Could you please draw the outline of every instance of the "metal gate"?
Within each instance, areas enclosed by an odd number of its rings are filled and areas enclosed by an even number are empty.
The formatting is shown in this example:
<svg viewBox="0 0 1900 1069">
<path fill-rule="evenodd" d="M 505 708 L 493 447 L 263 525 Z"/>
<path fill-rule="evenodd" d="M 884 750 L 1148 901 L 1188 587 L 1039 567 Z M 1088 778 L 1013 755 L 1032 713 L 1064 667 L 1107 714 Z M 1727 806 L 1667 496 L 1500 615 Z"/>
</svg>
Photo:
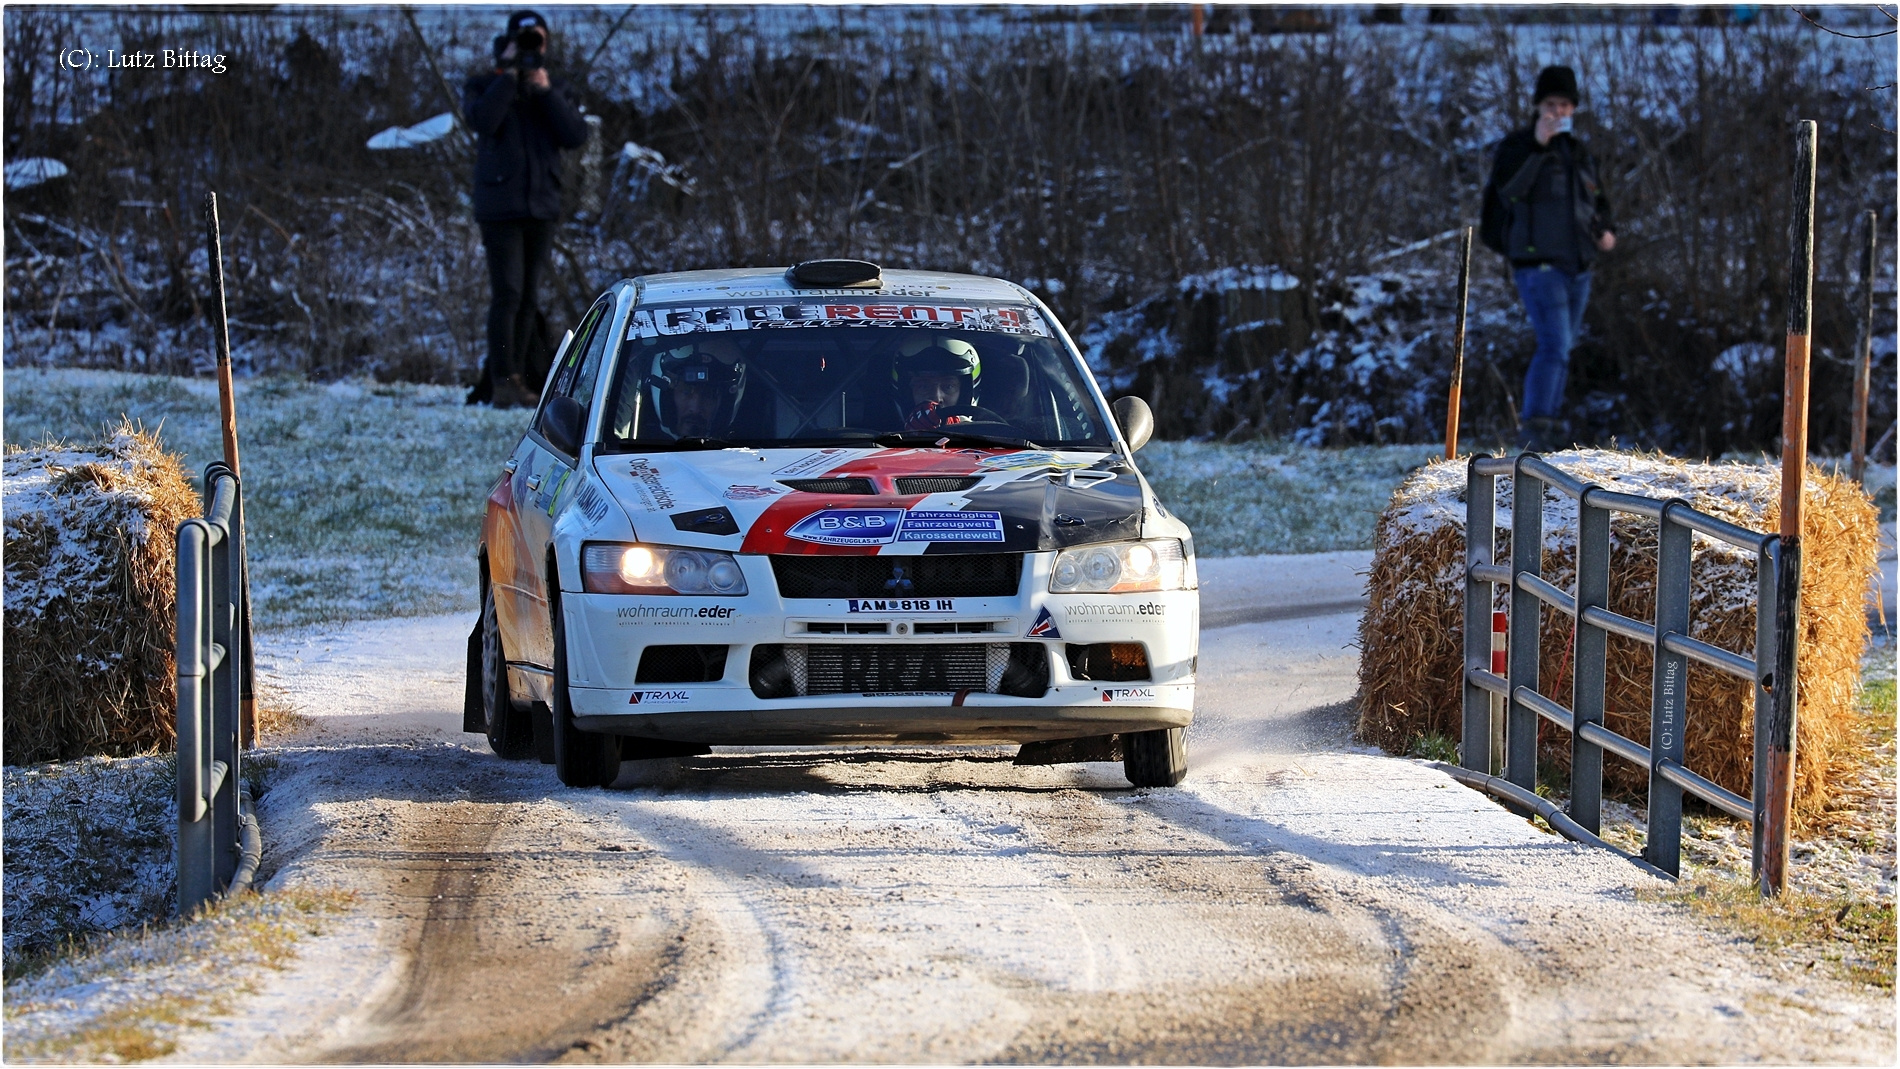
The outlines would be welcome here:
<svg viewBox="0 0 1900 1069">
<path fill-rule="evenodd" d="M 243 662 L 249 625 L 242 540 L 242 510 L 238 480 L 223 462 L 212 462 L 205 470 L 206 513 L 179 524 L 176 539 L 177 802 L 178 828 L 176 857 L 179 913 L 188 914 L 215 897 L 248 886 L 259 859 L 262 841 L 240 784 L 240 706 L 245 672 Z"/>
<path fill-rule="evenodd" d="M 1680 499 L 1663 500 L 1616 492 L 1583 482 L 1530 453 L 1514 457 L 1475 457 L 1469 462 L 1466 501 L 1465 657 L 1461 762 L 1466 769 L 1487 773 L 1491 743 L 1492 694 L 1502 697 L 1505 714 L 1503 779 L 1534 793 L 1538 717 L 1570 732 L 1572 771 L 1569 817 L 1593 834 L 1600 832 L 1602 763 L 1605 751 L 1649 771 L 1645 859 L 1672 876 L 1679 875 L 1682 799 L 1684 791 L 1753 826 L 1753 875 L 1762 878 L 1765 852 L 1786 845 L 1765 843 L 1767 746 L 1778 678 L 1776 601 L 1780 538 L 1756 533 L 1695 510 Z M 1692 661 L 1755 682 L 1753 800 L 1741 797 L 1684 766 L 1688 662 Z M 1748 551 L 1757 558 L 1757 647 L 1752 658 L 1690 638 L 1691 548 L 1696 533 Z M 1643 623 L 1608 609 L 1611 513 L 1645 516 L 1659 524 L 1655 620 Z M 1612 633 L 1643 642 L 1655 651 L 1648 746 L 1612 732 L 1603 724 L 1607 637 Z M 1547 486 L 1578 502 L 1576 590 L 1567 593 L 1543 578 L 1543 495 Z M 1565 613 L 1575 620 L 1571 704 L 1568 708 L 1538 693 L 1540 617 L 1544 606 Z M 1490 621 L 1497 584 L 1509 587 L 1509 637 L 1505 675 L 1491 671 Z M 1496 479 L 1513 479 L 1510 560 L 1495 562 Z"/>
</svg>

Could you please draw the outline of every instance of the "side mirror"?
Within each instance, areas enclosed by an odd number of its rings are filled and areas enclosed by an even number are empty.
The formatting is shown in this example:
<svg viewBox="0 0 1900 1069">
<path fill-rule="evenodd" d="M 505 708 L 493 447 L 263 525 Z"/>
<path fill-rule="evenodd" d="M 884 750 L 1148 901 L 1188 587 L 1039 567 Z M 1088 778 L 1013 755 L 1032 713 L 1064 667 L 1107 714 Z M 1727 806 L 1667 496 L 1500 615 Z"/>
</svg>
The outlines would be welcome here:
<svg viewBox="0 0 1900 1069">
<path fill-rule="evenodd" d="M 1150 408 L 1141 398 L 1134 396 L 1124 396 L 1112 402 L 1111 408 L 1131 451 L 1139 450 L 1151 439 L 1154 428 L 1154 420 Z"/>
<path fill-rule="evenodd" d="M 585 408 L 573 398 L 562 395 L 552 398 L 544 410 L 539 423 L 540 432 L 553 447 L 564 454 L 578 455 L 580 440 L 585 419 Z"/>
</svg>

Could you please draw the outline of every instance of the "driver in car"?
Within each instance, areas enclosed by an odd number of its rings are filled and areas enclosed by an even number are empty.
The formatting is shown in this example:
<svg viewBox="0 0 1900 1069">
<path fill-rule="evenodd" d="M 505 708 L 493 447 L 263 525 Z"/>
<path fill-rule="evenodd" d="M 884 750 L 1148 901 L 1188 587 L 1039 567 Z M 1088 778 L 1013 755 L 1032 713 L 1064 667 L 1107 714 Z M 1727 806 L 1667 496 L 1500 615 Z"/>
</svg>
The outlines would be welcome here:
<svg viewBox="0 0 1900 1069">
<path fill-rule="evenodd" d="M 721 437 L 726 433 L 744 390 L 745 367 L 737 346 L 724 339 L 709 338 L 657 354 L 649 381 L 663 428 L 676 439 Z"/>
<path fill-rule="evenodd" d="M 981 375 L 981 360 L 975 347 L 965 340 L 938 336 L 924 336 L 908 340 L 901 345 L 893 365 L 893 385 L 901 403 L 908 406 L 904 426 L 906 430 L 933 430 L 948 426 L 979 422 L 1000 423 L 1001 416 L 975 405 L 974 400 Z"/>
</svg>

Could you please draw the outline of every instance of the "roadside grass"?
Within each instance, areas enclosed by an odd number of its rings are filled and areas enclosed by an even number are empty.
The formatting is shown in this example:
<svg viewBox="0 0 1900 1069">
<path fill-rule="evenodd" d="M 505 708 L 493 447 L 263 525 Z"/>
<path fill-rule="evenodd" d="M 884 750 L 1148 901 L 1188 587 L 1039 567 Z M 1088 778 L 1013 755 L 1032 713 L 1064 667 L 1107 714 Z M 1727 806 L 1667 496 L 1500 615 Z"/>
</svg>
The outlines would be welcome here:
<svg viewBox="0 0 1900 1069">
<path fill-rule="evenodd" d="M 97 936 L 74 944 L 55 964 L 6 985 L 4 1055 L 6 1062 L 130 1062 L 172 1055 L 186 1029 L 207 1027 L 209 1019 L 229 1010 L 239 996 L 256 991 L 261 969 L 283 969 L 294 959 L 298 940 L 323 933 L 327 917 L 346 911 L 355 896 L 340 891 L 302 890 L 242 895 L 219 902 L 188 918 Z"/>
<path fill-rule="evenodd" d="M 76 943 L 95 934 L 155 920 L 172 912 L 174 900 L 175 754 L 125 758 L 89 757 L 71 761 L 4 768 L 4 937 L 4 974 L 8 983 L 66 955 Z"/>
<path fill-rule="evenodd" d="M 1762 948 L 1797 964 L 1805 958 L 1809 970 L 1825 964 L 1846 980 L 1892 992 L 1896 983 L 1895 912 L 1893 900 L 1868 901 L 1861 897 L 1790 888 L 1776 899 L 1763 899 L 1754 883 L 1718 870 L 1704 869 L 1688 874 L 1679 883 L 1661 890 L 1638 890 L 1638 897 L 1673 903 L 1712 920 Z"/>
<path fill-rule="evenodd" d="M 527 420 L 523 412 L 464 406 L 459 388 L 355 381 L 324 384 L 266 377 L 237 383 L 237 412 L 256 623 L 261 629 L 473 610 L 476 584 L 473 554 L 485 497 Z M 46 439 L 85 440 L 123 415 L 159 431 L 166 449 L 183 453 L 194 474 L 222 455 L 215 384 L 208 380 L 67 369 L 8 368 L 4 382 L 5 441 L 20 446 Z"/>
<path fill-rule="evenodd" d="M 1164 505 L 1192 527 L 1197 552 L 1210 557 L 1278 553 L 1306 553 L 1371 548 L 1375 522 L 1395 489 L 1412 470 L 1443 453 L 1430 445 L 1361 446 L 1322 449 L 1304 447 L 1283 440 L 1232 444 L 1188 441 L 1150 443 L 1136 458 Z"/>
</svg>

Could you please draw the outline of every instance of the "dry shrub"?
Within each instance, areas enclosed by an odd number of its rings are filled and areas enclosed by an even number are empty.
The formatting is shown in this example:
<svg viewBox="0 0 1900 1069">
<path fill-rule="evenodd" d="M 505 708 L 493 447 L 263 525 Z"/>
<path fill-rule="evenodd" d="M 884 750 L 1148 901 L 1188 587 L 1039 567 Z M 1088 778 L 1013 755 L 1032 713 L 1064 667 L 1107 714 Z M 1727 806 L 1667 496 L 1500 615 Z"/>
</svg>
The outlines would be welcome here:
<svg viewBox="0 0 1900 1069">
<path fill-rule="evenodd" d="M 4 761 L 16 765 L 91 755 L 129 756 L 172 747 L 175 736 L 175 531 L 180 522 L 200 513 L 200 504 L 177 457 L 163 452 L 156 437 L 126 423 L 95 446 L 79 447 L 53 443 L 5 454 Z"/>
<path fill-rule="evenodd" d="M 1421 734 L 1461 735 L 1465 463 L 1439 462 L 1420 469 L 1397 490 L 1378 523 L 1362 637 L 1360 737 L 1391 752 L 1406 752 Z M 1804 562 L 1796 794 L 1798 820 L 1804 828 L 1827 805 L 1829 768 L 1850 741 L 1860 660 L 1868 635 L 1863 599 L 1877 557 L 1878 515 L 1864 491 L 1852 481 L 1809 468 L 1803 530 Z M 1662 456 L 1583 450 L 1554 454 L 1548 459 L 1587 482 L 1653 497 L 1681 497 L 1698 509 L 1752 530 L 1772 531 L 1778 522 L 1779 472 L 1764 465 L 1686 463 Z M 1754 684 L 1699 665 L 1690 665 L 1685 761 L 1691 769 L 1744 796 L 1751 794 Z M 1752 657 L 1755 643 L 1756 568 L 1751 554 L 1697 535 L 1693 542 L 1691 636 Z M 1657 523 L 1643 518 L 1614 514 L 1611 527 L 1610 609 L 1636 620 L 1654 619 Z M 1646 645 L 1610 635 L 1606 679 L 1606 726 L 1647 746 L 1653 654 Z M 1546 494 L 1544 575 L 1559 588 L 1575 590 L 1576 503 L 1549 490 Z M 1547 610 L 1541 625 L 1540 692 L 1568 706 L 1573 682 L 1571 617 Z M 1614 756 L 1605 762 L 1606 788 L 1629 796 L 1646 790 L 1647 772 Z M 1540 720 L 1540 758 L 1568 771 L 1569 735 Z M 1509 560 L 1510 479 L 1499 479 L 1497 560 Z"/>
</svg>

